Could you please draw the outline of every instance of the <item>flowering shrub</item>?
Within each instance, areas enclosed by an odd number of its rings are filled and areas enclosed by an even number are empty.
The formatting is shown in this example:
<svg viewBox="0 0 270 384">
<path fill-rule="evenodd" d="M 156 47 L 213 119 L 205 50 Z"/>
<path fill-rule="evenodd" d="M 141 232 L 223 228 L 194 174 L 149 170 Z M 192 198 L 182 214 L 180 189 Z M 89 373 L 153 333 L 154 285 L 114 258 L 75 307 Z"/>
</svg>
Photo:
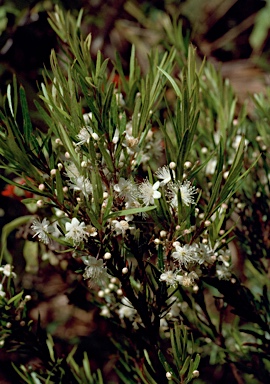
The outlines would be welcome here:
<svg viewBox="0 0 270 384">
<path fill-rule="evenodd" d="M 132 383 L 187 383 L 195 379 L 198 384 L 200 352 L 204 362 L 230 369 L 230 377 L 240 383 L 239 369 L 247 376 L 256 374 L 256 361 L 246 370 L 239 361 L 240 350 L 248 356 L 248 347 L 254 355 L 255 340 L 267 340 L 267 317 L 249 289 L 242 284 L 237 269 L 237 259 L 232 264 L 232 235 L 242 228 L 234 217 L 241 215 L 243 196 L 248 199 L 248 180 L 260 162 L 265 161 L 263 167 L 268 167 L 266 157 L 258 160 L 260 149 L 252 156 L 245 111 L 236 112 L 236 100 L 230 87 L 208 63 L 199 63 L 194 47 L 189 46 L 186 61 L 182 64 L 183 53 L 173 46 L 166 50 L 160 46 L 149 53 L 149 66 L 145 76 L 137 64 L 135 48 L 131 52 L 129 76 L 125 77 L 119 56 L 111 65 L 99 52 L 95 62 L 89 55 L 91 37 L 82 38 L 78 29 L 79 21 L 57 9 L 50 16 L 50 24 L 63 43 L 63 53 L 51 53 L 51 72 L 45 71 L 40 96 L 41 102 L 36 102 L 36 107 L 46 126 L 46 131 L 33 126 L 28 110 L 24 89 L 20 86 L 18 98 L 16 81 L 8 89 L 1 117 L 0 153 L 3 168 L 24 179 L 24 185 L 12 180 L 13 185 L 33 194 L 22 202 L 37 209 L 26 226 L 27 245 L 40 241 L 41 258 L 50 252 L 56 258 L 66 258 L 65 268 L 70 268 L 84 279 L 82 283 L 92 293 L 92 301 L 99 311 L 99 315 L 117 326 L 122 338 L 113 340 L 118 352 L 117 373 L 120 381 Z M 56 364 L 51 337 L 47 341 L 52 370 L 15 369 L 26 382 L 69 382 L 76 377 L 78 382 L 102 381 L 100 372 L 92 377 L 86 354 L 82 363 L 84 370 L 81 376 L 72 355 Z M 228 304 L 235 312 L 234 322 L 254 323 L 257 330 L 233 330 L 227 309 Z M 258 381 L 267 374 L 267 363 L 263 361 L 261 375 L 257 375 Z M 71 369 L 73 379 L 66 377 L 60 364 Z M 5 300 L 4 277 L 0 291 L 1 301 Z M 240 335 L 242 331 L 251 337 L 246 345 Z M 8 341 L 7 333 L 2 332 L 2 348 Z M 2 266 L 0 272 L 12 274 L 10 267 Z M 265 293 L 261 300 L 267 301 Z"/>
</svg>

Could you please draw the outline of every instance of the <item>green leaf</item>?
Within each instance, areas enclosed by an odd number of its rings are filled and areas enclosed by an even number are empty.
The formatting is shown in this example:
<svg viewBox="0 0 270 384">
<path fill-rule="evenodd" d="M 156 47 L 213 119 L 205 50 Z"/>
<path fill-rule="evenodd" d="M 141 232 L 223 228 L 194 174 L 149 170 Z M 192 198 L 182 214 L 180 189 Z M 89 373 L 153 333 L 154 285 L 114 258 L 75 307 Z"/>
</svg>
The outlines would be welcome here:
<svg viewBox="0 0 270 384">
<path fill-rule="evenodd" d="M 32 140 L 31 140 L 33 132 L 33 129 L 30 116 L 25 92 L 23 87 L 21 85 L 20 90 L 20 98 L 22 110 L 23 120 L 23 125 L 24 133 L 26 144 L 30 147 Z"/>
<path fill-rule="evenodd" d="M 182 97 L 182 94 L 180 89 L 176 82 L 171 75 L 168 74 L 165 70 L 160 67 L 158 67 L 159 71 L 162 72 L 169 81 L 171 84 L 176 94 L 179 98 L 181 101 Z"/>
<path fill-rule="evenodd" d="M 8 300 L 7 305 L 10 305 L 11 303 L 15 303 L 15 306 L 17 306 L 22 297 L 24 292 L 22 291 L 10 299 Z"/>
<path fill-rule="evenodd" d="M 156 206 L 146 206 L 148 207 L 135 208 L 124 210 L 113 212 L 108 215 L 109 216 L 104 217 L 104 222 L 108 220 L 110 218 L 120 217 L 124 216 L 140 214 L 141 213 L 150 211 L 156 209 Z"/>
<path fill-rule="evenodd" d="M 12 257 L 10 253 L 8 252 L 7 247 L 7 240 L 9 235 L 12 231 L 25 224 L 29 222 L 32 218 L 32 216 L 27 215 L 15 219 L 10 222 L 3 227 L 1 237 L 1 247 L 2 247 L 0 259 L 0 264 L 2 263 L 3 257 L 5 257 L 6 261 L 10 263 L 12 263 Z"/>
</svg>

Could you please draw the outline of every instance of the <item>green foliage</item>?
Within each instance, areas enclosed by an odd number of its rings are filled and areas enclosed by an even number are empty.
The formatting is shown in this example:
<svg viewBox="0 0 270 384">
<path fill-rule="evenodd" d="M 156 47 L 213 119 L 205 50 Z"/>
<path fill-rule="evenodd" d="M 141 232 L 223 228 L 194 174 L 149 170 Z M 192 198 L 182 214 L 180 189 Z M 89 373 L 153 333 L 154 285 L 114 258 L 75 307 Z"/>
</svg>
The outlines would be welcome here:
<svg viewBox="0 0 270 384">
<path fill-rule="evenodd" d="M 27 223 L 24 252 L 28 269 L 42 267 L 42 254 L 48 251 L 64 258 L 66 269 L 89 281 L 89 286 L 79 277 L 77 283 L 84 287 L 83 301 L 87 302 L 91 291 L 91 305 L 115 327 L 119 337 L 116 342 L 117 376 L 122 382 L 160 384 L 170 382 L 186 384 L 198 377 L 200 370 L 205 381 L 204 370 L 208 364 L 224 373 L 229 369 L 228 379 L 264 382 L 269 378 L 269 306 L 267 270 L 269 220 L 269 155 L 268 150 L 269 96 L 254 95 L 255 113 L 254 121 L 247 117 L 245 107 L 237 109 L 237 100 L 231 87 L 209 63 L 200 61 L 193 46 L 187 45 L 185 37 L 174 43 L 175 37 L 182 33 L 181 25 L 167 20 L 163 26 L 167 39 L 149 52 L 146 70 L 138 64 L 136 44 L 132 46 L 128 77 L 125 73 L 119 54 L 112 63 L 99 52 L 94 59 L 90 54 L 91 36 L 83 37 L 80 28 L 83 12 L 76 18 L 57 7 L 49 16 L 49 23 L 62 43 L 61 52 L 51 51 L 51 70 L 45 70 L 36 107 L 43 124 L 40 128 L 31 119 L 24 88 L 18 87 L 15 77 L 12 86 L 8 86 L 1 113 L 0 152 L 4 180 L 8 181 L 10 172 L 24 179 L 24 185 L 13 179 L 9 182 L 33 195 L 25 204 L 36 203 L 36 217 L 24 216 L 8 224 L 2 231 L 2 257 L 11 264 L 12 258 L 7 249 L 7 237 L 18 225 Z M 57 355 L 51 334 L 32 344 L 43 351 L 44 368 L 39 370 L 13 365 L 19 376 L 25 383 L 102 383 L 101 370 L 92 374 L 86 351 L 80 363 L 74 356 L 76 347 L 64 358 Z M 6 325 L 8 317 L 14 317 L 23 295 L 12 290 L 9 298 L 1 297 L 6 318 L 0 335 L 10 340 L 12 336 Z M 3 266 L 1 288 L 10 289 Z M 127 1 L 127 11 L 140 17 L 140 13 Z M 44 243 L 38 248 L 29 244 L 37 239 Z M 238 271 L 241 253 L 243 261 Z"/>
</svg>

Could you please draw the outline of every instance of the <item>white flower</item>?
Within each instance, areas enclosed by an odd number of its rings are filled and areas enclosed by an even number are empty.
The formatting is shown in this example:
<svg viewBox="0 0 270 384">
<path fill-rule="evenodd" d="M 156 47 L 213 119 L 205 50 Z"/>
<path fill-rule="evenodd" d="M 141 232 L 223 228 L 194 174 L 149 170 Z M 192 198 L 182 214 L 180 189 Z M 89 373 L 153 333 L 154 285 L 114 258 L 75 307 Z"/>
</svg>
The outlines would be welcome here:
<svg viewBox="0 0 270 384">
<path fill-rule="evenodd" d="M 102 260 L 100 258 L 99 260 L 94 257 L 90 256 L 83 258 L 83 261 L 86 266 L 83 276 L 86 279 L 91 279 L 91 283 L 98 284 L 96 285 L 101 285 L 106 282 L 108 278 L 107 269 L 104 265 Z"/>
<path fill-rule="evenodd" d="M 2 274 L 8 277 L 10 277 L 10 276 L 15 278 L 16 276 L 17 275 L 13 272 L 12 271 L 13 267 L 9 264 L 6 264 L 6 265 L 2 267 L 1 265 L 0 270 L 0 272 L 4 273 Z"/>
<path fill-rule="evenodd" d="M 238 134 L 234 137 L 234 139 L 231 145 L 234 149 L 238 149 L 239 146 L 242 139 L 242 135 Z M 245 139 L 244 142 L 245 142 L 245 146 L 247 146 L 249 142 L 247 142 L 249 141 Z"/>
<path fill-rule="evenodd" d="M 119 195 L 119 196 L 124 198 L 126 202 L 130 201 L 134 201 L 138 195 L 138 191 L 136 185 L 131 180 L 127 180 L 121 177 L 119 180 L 118 184 L 115 184 L 113 188 Z"/>
<path fill-rule="evenodd" d="M 135 136 L 129 135 L 126 131 L 125 139 L 122 144 L 125 148 L 126 147 L 129 154 L 133 154 L 135 152 L 139 150 L 139 149 L 138 145 L 139 139 L 134 137 Z"/>
<path fill-rule="evenodd" d="M 205 171 L 206 175 L 213 175 L 216 169 L 217 163 L 217 159 L 213 158 L 211 158 L 208 162 L 206 166 Z"/>
<path fill-rule="evenodd" d="M 229 267 L 230 263 L 229 262 L 231 257 L 230 252 L 229 248 L 228 250 L 227 248 L 224 252 L 224 250 L 219 250 L 218 254 L 218 258 L 217 259 L 223 263 L 225 267 Z"/>
<path fill-rule="evenodd" d="M 217 265 L 216 268 L 216 272 L 219 280 L 229 280 L 231 277 L 231 273 L 229 269 L 223 264 L 221 265 Z"/>
<path fill-rule="evenodd" d="M 173 271 L 169 270 L 161 274 L 160 279 L 160 281 L 166 282 L 168 286 L 173 286 L 177 284 L 176 274 Z"/>
<path fill-rule="evenodd" d="M 180 275 L 176 276 L 176 279 L 179 284 L 185 287 L 189 287 L 194 285 L 195 281 L 196 280 L 198 279 L 198 275 L 193 271 L 188 274 L 182 275 Z"/>
<path fill-rule="evenodd" d="M 123 237 L 128 229 L 129 230 L 134 229 L 134 227 L 130 227 L 128 221 L 124 220 L 119 220 L 121 221 L 116 220 L 112 220 L 112 224 L 111 222 L 114 231 L 116 232 L 116 235 L 120 235 L 120 233 Z"/>
<path fill-rule="evenodd" d="M 120 319 L 122 319 L 125 317 L 129 319 L 129 320 L 133 320 L 137 312 L 134 308 L 129 300 L 125 297 L 121 300 L 122 302 L 122 304 L 120 306 L 118 311 Z"/>
<path fill-rule="evenodd" d="M 80 176 L 80 173 L 75 164 L 71 162 L 67 163 L 67 161 L 65 164 L 66 174 L 71 180 L 76 179 Z"/>
<path fill-rule="evenodd" d="M 175 318 L 179 316 L 180 312 L 180 302 L 178 297 L 176 296 L 171 296 L 167 301 L 168 306 L 171 305 L 170 308 L 169 314 L 170 316 Z"/>
<path fill-rule="evenodd" d="M 88 112 L 90 113 L 85 113 L 84 112 L 83 117 L 85 124 L 90 124 L 92 120 L 92 112 Z"/>
<path fill-rule="evenodd" d="M 78 146 L 82 145 L 86 143 L 90 143 L 89 142 L 92 131 L 91 133 L 88 129 L 89 128 L 83 127 L 80 131 L 78 135 L 77 136 L 77 137 L 80 141 L 76 143 L 76 146 Z"/>
<path fill-rule="evenodd" d="M 92 186 L 89 180 L 89 179 L 82 177 L 84 176 L 79 176 L 79 177 L 75 179 L 74 178 L 72 183 L 69 183 L 70 188 L 74 190 L 75 191 L 81 191 L 85 197 L 89 197 L 87 196 L 92 193 Z"/>
<path fill-rule="evenodd" d="M 174 178 L 176 173 L 167 166 L 162 166 L 164 167 L 158 168 L 158 169 L 155 173 L 157 177 L 157 178 L 162 179 L 160 186 L 166 185 L 167 183 L 171 181 L 171 172 Z"/>
<path fill-rule="evenodd" d="M 50 243 L 49 242 L 49 239 L 48 234 L 54 232 L 54 228 L 52 226 L 51 227 L 49 222 L 45 217 L 40 223 L 39 219 L 34 219 L 31 228 L 35 233 L 33 236 L 33 237 L 38 236 L 39 240 L 46 244 Z"/>
<path fill-rule="evenodd" d="M 116 98 L 116 102 L 118 106 L 123 106 L 125 105 L 125 101 L 122 93 L 117 93 L 115 94 Z"/>
<path fill-rule="evenodd" d="M 153 186 L 147 179 L 139 185 L 140 198 L 142 199 L 145 206 L 153 205 L 155 199 L 159 199 L 161 197 L 161 193 L 158 191 L 159 185 L 160 187 L 160 182 L 157 181 Z"/>
<path fill-rule="evenodd" d="M 195 203 L 193 195 L 196 194 L 196 189 L 195 187 L 191 185 L 190 181 L 184 181 L 184 184 L 178 181 L 174 183 L 170 182 L 168 185 L 168 190 L 167 194 L 170 199 L 170 204 L 175 208 L 179 207 L 178 206 L 178 193 L 180 190 L 181 198 L 181 199 L 184 205 L 188 206 Z"/>
<path fill-rule="evenodd" d="M 74 244 L 78 244 L 82 241 L 87 239 L 89 235 L 89 233 L 85 230 L 86 228 L 85 223 L 83 222 L 80 223 L 78 219 L 76 218 L 72 218 L 71 223 L 66 222 L 66 230 L 67 232 L 65 236 L 68 239 L 72 239 Z"/>
<path fill-rule="evenodd" d="M 198 263 L 198 264 L 202 264 L 205 262 L 212 264 L 213 263 L 214 251 L 208 246 L 202 243 L 200 243 L 194 245 L 194 252 L 195 250 L 194 257 L 194 261 Z"/>
<path fill-rule="evenodd" d="M 194 247 L 191 245 L 185 244 L 184 246 L 176 245 L 175 246 L 175 252 L 172 253 L 172 256 L 180 265 L 184 265 L 186 268 L 189 263 L 194 262 L 194 257 L 193 259 L 194 253 Z"/>
<path fill-rule="evenodd" d="M 110 317 L 110 312 L 108 307 L 107 306 L 103 306 L 99 309 L 101 309 L 100 314 L 101 316 L 106 317 Z"/>
</svg>

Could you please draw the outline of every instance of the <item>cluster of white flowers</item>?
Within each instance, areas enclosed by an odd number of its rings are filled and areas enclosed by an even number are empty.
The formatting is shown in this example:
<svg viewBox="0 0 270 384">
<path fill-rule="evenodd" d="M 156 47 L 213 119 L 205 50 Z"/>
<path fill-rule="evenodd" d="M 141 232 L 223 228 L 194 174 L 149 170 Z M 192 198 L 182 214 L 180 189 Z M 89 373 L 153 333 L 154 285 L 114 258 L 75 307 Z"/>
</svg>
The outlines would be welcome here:
<svg viewBox="0 0 270 384">
<path fill-rule="evenodd" d="M 200 268 L 214 266 L 215 264 L 217 277 L 225 280 L 231 278 L 230 265 L 230 253 L 229 249 L 216 252 L 208 245 L 200 242 L 201 243 L 187 244 L 181 245 L 179 241 L 173 242 L 174 250 L 171 254 L 175 267 L 174 269 L 168 269 L 160 274 L 160 281 L 166 282 L 167 285 L 172 286 L 179 284 L 186 287 L 193 286 L 202 274 L 202 269 Z"/>
<path fill-rule="evenodd" d="M 189 207 L 196 204 L 197 189 L 188 178 L 186 174 L 182 175 L 181 180 L 177 180 L 176 164 L 173 162 L 158 168 L 156 172 L 141 181 L 134 178 L 134 170 L 139 166 L 149 166 L 149 162 L 158 148 L 163 152 L 158 133 L 150 129 L 144 137 L 134 135 L 134 116 L 126 124 L 125 129 L 116 128 L 109 139 L 97 135 L 94 129 L 96 122 L 91 113 L 83 114 L 83 125 L 79 130 L 73 143 L 75 152 L 79 156 L 76 160 L 71 158 L 68 152 L 63 148 L 65 161 L 58 164 L 59 171 L 63 171 L 65 186 L 77 200 L 79 209 L 78 213 L 70 220 L 64 215 L 57 218 L 67 243 L 71 242 L 77 251 L 81 248 L 83 251 L 92 241 L 98 241 L 98 230 L 91 225 L 91 216 L 88 222 L 80 220 L 80 213 L 85 208 L 93 207 L 95 212 L 95 199 L 96 179 L 92 176 L 96 173 L 97 165 L 100 172 L 99 189 L 103 194 L 101 198 L 101 212 L 109 213 L 107 222 L 103 223 L 104 230 L 114 236 L 125 239 L 135 233 L 138 222 L 134 216 L 139 215 L 146 220 L 147 216 L 146 209 L 161 205 L 158 201 L 164 199 L 174 217 L 179 216 L 179 204 L 184 207 Z M 203 267 L 210 267 L 216 263 L 216 273 L 219 278 L 226 278 L 230 275 L 229 268 L 229 257 L 221 252 L 217 255 L 210 246 L 202 242 L 197 242 L 193 244 L 181 244 L 175 240 L 173 252 L 169 251 L 175 269 L 169 267 L 161 273 L 160 280 L 165 282 L 170 286 L 180 284 L 187 287 L 194 285 L 199 276 Z M 90 256 L 82 259 L 86 265 L 84 277 L 99 284 L 107 275 L 106 264 L 110 258 L 105 258 L 105 264 L 100 259 Z M 40 240 L 48 245 L 50 236 L 58 228 L 50 224 L 46 218 L 41 221 L 35 219 L 31 227 Z M 117 154 L 114 173 L 106 160 L 105 151 L 113 161 Z M 126 104 L 122 94 L 117 93 L 118 106 L 120 110 Z M 88 154 L 89 149 L 96 151 L 96 164 L 90 162 Z M 155 239 L 156 248 L 167 241 L 166 234 L 164 239 Z M 192 167 L 192 162 L 185 162 L 185 171 Z M 127 177 L 124 177 L 125 163 L 130 170 Z M 121 210 L 132 210 L 130 214 L 120 214 Z M 119 212 L 119 216 L 110 217 L 112 212 Z M 123 307 L 119 313 L 125 312 Z M 123 115 L 119 114 L 120 121 Z M 56 174 L 51 172 L 52 177 Z"/>
</svg>

